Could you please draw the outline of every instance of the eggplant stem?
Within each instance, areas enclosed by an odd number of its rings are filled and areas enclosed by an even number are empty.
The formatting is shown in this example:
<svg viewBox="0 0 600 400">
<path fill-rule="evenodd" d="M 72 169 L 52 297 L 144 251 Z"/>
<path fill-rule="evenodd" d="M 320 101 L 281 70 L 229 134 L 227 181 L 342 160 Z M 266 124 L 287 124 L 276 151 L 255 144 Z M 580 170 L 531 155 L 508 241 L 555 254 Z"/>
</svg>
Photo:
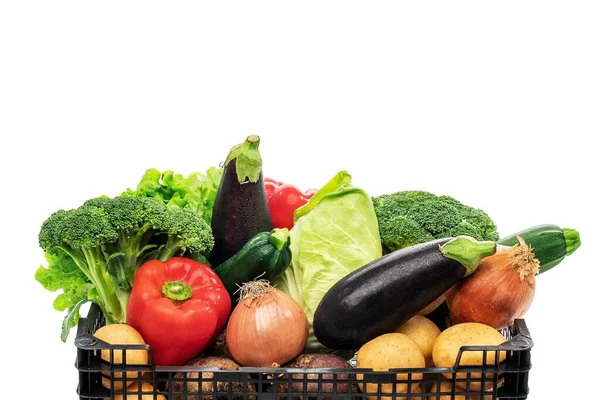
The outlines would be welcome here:
<svg viewBox="0 0 600 400">
<path fill-rule="evenodd" d="M 251 135 L 242 143 L 232 147 L 224 164 L 226 167 L 230 162 L 235 160 L 235 169 L 239 184 L 251 183 L 255 183 L 259 180 L 262 170 L 262 159 L 259 150 L 260 138 L 256 135 Z"/>
<path fill-rule="evenodd" d="M 466 271 L 465 276 L 472 274 L 478 267 L 481 259 L 495 254 L 497 246 L 495 242 L 491 241 L 478 241 L 468 236 L 458 236 L 440 247 L 440 251 L 444 257 L 452 259 L 459 262 L 465 267 Z"/>
</svg>

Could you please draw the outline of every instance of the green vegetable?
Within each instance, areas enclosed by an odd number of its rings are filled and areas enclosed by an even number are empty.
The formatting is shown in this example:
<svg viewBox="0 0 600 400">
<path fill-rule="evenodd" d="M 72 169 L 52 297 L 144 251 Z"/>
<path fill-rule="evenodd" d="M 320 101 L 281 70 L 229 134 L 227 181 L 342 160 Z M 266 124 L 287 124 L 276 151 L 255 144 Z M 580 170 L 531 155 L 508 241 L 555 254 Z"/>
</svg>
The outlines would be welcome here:
<svg viewBox="0 0 600 400">
<path fill-rule="evenodd" d="M 63 252 L 63 253 L 54 254 L 46 253 L 45 256 L 48 263 L 48 268 L 40 266 L 36 272 L 35 279 L 43 285 L 48 290 L 54 292 L 62 289 L 62 293 L 57 296 L 54 302 L 54 308 L 60 312 L 68 311 L 64 319 L 61 336 L 62 342 L 66 341 L 70 329 L 75 326 L 79 318 L 79 307 L 88 301 L 88 293 L 95 288 L 89 281 L 84 273 L 77 265 L 72 258 Z"/>
<path fill-rule="evenodd" d="M 510 236 L 500 239 L 497 243 L 508 246 L 513 246 L 518 244 L 517 236 L 522 237 L 525 242 L 532 248 L 533 252 L 540 263 L 539 268 L 539 273 L 545 272 L 559 264 L 566 256 L 571 254 L 580 247 L 581 243 L 579 233 L 577 230 L 566 228 L 561 228 L 555 225 L 546 224 L 529 228 Z"/>
<path fill-rule="evenodd" d="M 222 168 L 210 167 L 205 174 L 197 172 L 190 173 L 187 177 L 169 170 L 162 172 L 156 169 L 148 169 L 135 190 L 128 189 L 121 195 L 147 197 L 159 199 L 169 206 L 174 205 L 183 208 L 188 208 L 200 215 L 204 218 L 206 222 L 210 225 L 212 217 L 212 213 L 217 192 L 223 171 Z"/>
<path fill-rule="evenodd" d="M 324 349 L 314 336 L 313 325 L 314 314 L 322 298 L 332 286 L 346 275 L 381 256 L 381 244 L 378 231 L 377 220 L 370 197 L 362 189 L 351 186 L 351 175 L 345 171 L 341 171 L 313 196 L 307 204 L 295 211 L 295 223 L 291 233 L 292 264 L 275 283 L 277 288 L 287 293 L 299 303 L 307 315 L 310 326 L 310 332 L 306 348 L 309 353 Z"/>
<path fill-rule="evenodd" d="M 135 272 L 146 261 L 152 259 L 166 260 L 176 255 L 185 255 L 194 259 L 208 255 L 214 243 L 209 225 L 193 211 L 176 207 L 168 207 L 160 200 L 141 197 L 117 197 L 112 199 L 106 198 L 97 198 L 89 200 L 78 209 L 56 211 L 43 223 L 39 235 L 39 246 L 45 251 L 49 266 L 38 268 L 35 278 L 48 290 L 55 291 L 62 289 L 63 293 L 56 298 L 54 306 L 59 312 L 69 308 L 64 327 L 71 327 L 78 320 L 78 308 L 83 304 L 82 300 L 92 301 L 100 306 L 108 323 L 125 323 L 127 304 Z M 63 332 L 63 341 L 69 332 Z"/>
<path fill-rule="evenodd" d="M 499 237 L 494 223 L 488 215 L 481 210 L 467 206 L 448 196 L 439 196 L 423 191 L 403 191 L 372 198 L 378 221 L 380 234 L 384 253 L 389 253 L 399 249 L 441 238 L 461 236 L 469 236 L 479 240 L 489 240 L 496 241 Z"/>
<path fill-rule="evenodd" d="M 215 270 L 233 299 L 240 286 L 259 277 L 268 281 L 272 281 L 279 277 L 290 264 L 292 256 L 290 248 L 290 236 L 287 228 L 275 229 L 270 232 L 262 232 L 257 234 L 253 237 L 232 257 L 217 267 Z"/>
</svg>

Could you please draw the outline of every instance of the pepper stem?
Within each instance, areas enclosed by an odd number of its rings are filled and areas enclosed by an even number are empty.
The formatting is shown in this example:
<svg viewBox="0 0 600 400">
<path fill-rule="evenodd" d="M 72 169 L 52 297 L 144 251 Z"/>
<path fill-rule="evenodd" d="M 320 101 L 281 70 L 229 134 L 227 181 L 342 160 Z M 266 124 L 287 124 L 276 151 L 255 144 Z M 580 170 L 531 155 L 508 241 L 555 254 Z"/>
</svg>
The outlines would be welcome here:
<svg viewBox="0 0 600 400">
<path fill-rule="evenodd" d="M 191 287 L 187 284 L 183 282 L 179 281 L 168 281 L 163 284 L 162 291 L 163 295 L 173 301 L 183 301 L 187 300 L 192 297 L 192 291 Z"/>
<path fill-rule="evenodd" d="M 440 252 L 446 257 L 460 262 L 465 268 L 466 272 L 465 276 L 472 274 L 477 268 L 482 258 L 495 254 L 496 250 L 496 243 L 492 241 L 479 241 L 467 236 L 458 236 L 440 247 Z"/>
<path fill-rule="evenodd" d="M 235 165 L 237 177 L 240 184 L 251 182 L 254 183 L 258 181 L 262 170 L 262 158 L 259 152 L 260 137 L 256 135 L 251 135 L 242 143 L 232 147 L 224 164 L 226 167 L 231 161 L 235 160 Z"/>
</svg>

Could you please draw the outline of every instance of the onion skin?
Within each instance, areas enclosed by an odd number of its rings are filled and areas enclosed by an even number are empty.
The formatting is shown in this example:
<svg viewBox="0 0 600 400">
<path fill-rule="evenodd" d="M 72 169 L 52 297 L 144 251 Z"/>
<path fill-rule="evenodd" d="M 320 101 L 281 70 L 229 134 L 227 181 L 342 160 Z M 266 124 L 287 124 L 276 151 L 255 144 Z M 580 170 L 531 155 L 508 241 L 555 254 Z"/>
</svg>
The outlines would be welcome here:
<svg viewBox="0 0 600 400">
<path fill-rule="evenodd" d="M 231 315 L 228 324 L 226 334 L 227 346 L 232 356 L 240 365 L 248 367 L 277 367 L 291 360 L 302 352 L 308 338 L 309 326 L 306 315 L 298 303 L 288 295 L 272 287 L 259 298 L 246 297 L 241 299 Z"/>
<path fill-rule="evenodd" d="M 514 247 L 498 246 L 496 254 L 482 259 L 476 271 L 471 275 L 463 280 L 447 293 L 446 300 L 450 313 L 452 325 L 467 322 L 478 322 L 499 329 L 512 325 L 515 319 L 524 316 L 533 302 L 535 291 L 535 280 L 534 276 L 539 266 L 539 261 L 535 259 L 527 246 L 523 243 Z M 526 257 L 520 257 L 526 253 Z"/>
</svg>

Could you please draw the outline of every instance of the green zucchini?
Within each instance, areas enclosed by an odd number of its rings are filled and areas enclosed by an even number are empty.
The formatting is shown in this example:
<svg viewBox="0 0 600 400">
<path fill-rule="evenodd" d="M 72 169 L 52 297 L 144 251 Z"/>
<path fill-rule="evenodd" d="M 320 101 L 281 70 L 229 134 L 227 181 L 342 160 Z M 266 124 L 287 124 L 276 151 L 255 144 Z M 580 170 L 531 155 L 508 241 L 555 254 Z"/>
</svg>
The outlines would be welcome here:
<svg viewBox="0 0 600 400">
<path fill-rule="evenodd" d="M 230 258 L 218 266 L 215 271 L 220 278 L 229 293 L 233 299 L 240 286 L 257 278 L 273 281 L 282 274 L 290 264 L 292 256 L 290 248 L 290 236 L 287 228 L 277 228 L 269 232 L 261 232 L 255 235 L 236 253 Z"/>
<path fill-rule="evenodd" d="M 536 257 L 540 262 L 539 274 L 545 272 L 559 264 L 567 255 L 571 255 L 581 244 L 579 233 L 577 230 L 566 228 L 561 228 L 555 225 L 546 224 L 529 228 L 510 236 L 500 239 L 497 243 L 502 245 L 511 246 L 518 244 L 517 235 L 523 238 L 526 243 L 531 246 Z"/>
</svg>

